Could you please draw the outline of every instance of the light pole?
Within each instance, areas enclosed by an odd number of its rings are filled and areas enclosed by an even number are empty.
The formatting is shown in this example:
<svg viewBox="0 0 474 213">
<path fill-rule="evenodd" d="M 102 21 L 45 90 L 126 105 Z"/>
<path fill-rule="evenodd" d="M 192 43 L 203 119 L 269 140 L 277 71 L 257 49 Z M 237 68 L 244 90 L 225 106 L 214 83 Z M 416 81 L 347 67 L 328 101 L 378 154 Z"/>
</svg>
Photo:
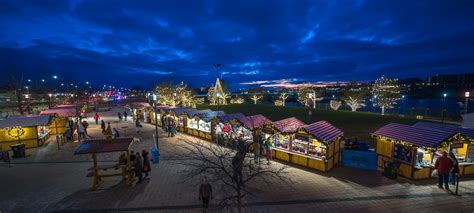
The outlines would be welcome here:
<svg viewBox="0 0 474 213">
<path fill-rule="evenodd" d="M 155 94 L 153 94 L 153 104 L 154 112 L 155 128 L 155 133 L 156 141 L 155 139 L 156 145 L 156 147 L 159 148 L 158 132 L 157 117 L 157 106 L 156 108 L 157 95 Z"/>
<path fill-rule="evenodd" d="M 467 114 L 468 110 L 468 103 L 470 95 L 470 92 L 468 91 L 466 92 L 465 93 L 465 99 L 464 110 L 464 114 Z"/>
<path fill-rule="evenodd" d="M 30 110 L 29 101 L 30 95 L 29 94 L 25 94 L 25 98 L 27 102 L 27 107 L 26 105 L 27 109 L 27 113 L 30 114 Z"/>
<path fill-rule="evenodd" d="M 50 110 L 51 108 L 51 103 L 52 95 L 50 92 L 48 95 L 49 99 L 48 97 L 48 106 Z"/>
<path fill-rule="evenodd" d="M 444 123 L 446 110 L 445 107 L 447 95 L 447 93 L 444 93 L 443 95 L 443 99 L 442 114 L 442 123 Z"/>
<path fill-rule="evenodd" d="M 217 103 L 217 110 L 219 110 L 219 105 L 220 93 L 218 92 L 216 93 Z"/>
<path fill-rule="evenodd" d="M 402 97 L 402 113 L 405 117 L 405 95 L 402 95 L 401 99 Z"/>
</svg>

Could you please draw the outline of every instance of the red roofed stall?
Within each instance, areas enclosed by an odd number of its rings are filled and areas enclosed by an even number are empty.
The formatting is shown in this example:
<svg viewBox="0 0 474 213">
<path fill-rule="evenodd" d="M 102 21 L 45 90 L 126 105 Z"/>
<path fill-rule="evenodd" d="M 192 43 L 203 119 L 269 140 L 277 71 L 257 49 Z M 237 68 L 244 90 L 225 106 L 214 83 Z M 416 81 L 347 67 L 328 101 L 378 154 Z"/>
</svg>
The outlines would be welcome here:
<svg viewBox="0 0 474 213">
<path fill-rule="evenodd" d="M 49 126 L 50 131 L 51 130 L 50 134 L 54 135 L 59 134 L 63 134 L 66 132 L 68 120 L 79 116 L 79 106 L 73 105 L 60 105 L 53 108 L 44 110 L 39 113 L 42 115 L 48 115 L 52 116 L 52 120 Z"/>
<path fill-rule="evenodd" d="M 431 174 L 434 164 L 439 156 L 444 152 L 463 147 L 466 143 L 470 144 L 470 139 L 466 136 L 458 132 L 418 125 L 412 126 L 403 124 L 391 123 L 382 127 L 371 134 L 377 140 L 376 150 L 378 157 L 378 165 L 379 169 L 383 169 L 385 161 L 394 160 L 400 163 L 399 175 L 412 179 L 424 179 L 431 178 Z M 474 166 L 468 170 L 474 172 Z"/>
</svg>

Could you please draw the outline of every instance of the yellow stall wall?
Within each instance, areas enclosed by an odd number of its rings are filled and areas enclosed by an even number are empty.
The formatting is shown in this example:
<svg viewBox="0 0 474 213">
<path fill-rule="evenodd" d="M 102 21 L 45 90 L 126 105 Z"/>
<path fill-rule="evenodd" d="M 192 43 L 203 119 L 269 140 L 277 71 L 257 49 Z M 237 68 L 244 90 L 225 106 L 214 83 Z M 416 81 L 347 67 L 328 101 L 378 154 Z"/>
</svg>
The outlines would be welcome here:
<svg viewBox="0 0 474 213">
<path fill-rule="evenodd" d="M 308 157 L 304 156 L 297 155 L 293 154 L 291 158 L 291 162 L 298 165 L 305 166 L 306 168 L 307 164 L 307 161 Z"/>
<path fill-rule="evenodd" d="M 311 168 L 321 171 L 325 171 L 325 164 L 322 160 L 310 158 L 308 160 L 308 167 Z"/>
<path fill-rule="evenodd" d="M 425 179 L 430 178 L 431 174 L 431 169 L 429 168 L 423 168 L 421 169 L 415 169 L 414 175 L 414 179 Z"/>
<path fill-rule="evenodd" d="M 378 141 L 377 139 L 376 150 L 377 154 L 382 155 L 388 157 L 392 157 L 393 153 L 393 143 L 385 140 L 383 139 L 379 139 Z"/>
<path fill-rule="evenodd" d="M 64 134 L 66 130 L 67 120 L 67 118 L 61 117 L 56 117 L 52 119 L 51 124 L 47 127 L 51 130 L 50 133 L 52 135 L 60 134 Z"/>
<path fill-rule="evenodd" d="M 27 149 L 28 148 L 38 147 L 38 141 L 37 136 L 38 138 L 37 132 L 37 128 L 36 126 L 34 127 L 23 127 L 24 133 L 20 138 L 21 142 L 25 144 Z M 8 134 L 8 130 L 4 128 L 0 129 L 0 148 L 3 150 L 11 150 L 10 145 L 17 144 L 18 142 L 18 138 L 16 137 L 12 137 Z"/>
</svg>

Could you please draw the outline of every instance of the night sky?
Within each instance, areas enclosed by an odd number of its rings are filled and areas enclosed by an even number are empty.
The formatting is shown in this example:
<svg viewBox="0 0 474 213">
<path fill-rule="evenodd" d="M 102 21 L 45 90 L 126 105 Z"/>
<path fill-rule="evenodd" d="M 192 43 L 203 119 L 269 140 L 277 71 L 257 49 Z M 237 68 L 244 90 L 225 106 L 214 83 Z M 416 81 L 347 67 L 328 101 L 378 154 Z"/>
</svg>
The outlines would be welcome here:
<svg viewBox="0 0 474 213">
<path fill-rule="evenodd" d="M 181 1 L 101 1 L 97 0 L 85 1 L 40 1 L 2 0 L 0 4 L 0 69 L 2 73 L 15 71 L 33 79 L 49 78 L 56 74 L 65 81 L 90 82 L 95 85 L 112 84 L 119 86 L 135 86 L 150 87 L 153 83 L 164 80 L 184 81 L 193 86 L 213 84 L 216 74 L 212 65 L 220 62 L 223 77 L 233 89 L 251 85 L 247 83 L 256 81 L 260 83 L 338 81 L 370 81 L 383 74 L 393 77 L 423 77 L 437 73 L 465 73 L 474 71 L 474 1 L 449 0 L 443 1 L 430 0 L 392 1 L 351 1 L 347 0 L 307 1 L 300 0 L 286 1 L 199 1 L 195 0 Z M 7 78 L 2 78 L 1 83 L 5 83 Z"/>
</svg>

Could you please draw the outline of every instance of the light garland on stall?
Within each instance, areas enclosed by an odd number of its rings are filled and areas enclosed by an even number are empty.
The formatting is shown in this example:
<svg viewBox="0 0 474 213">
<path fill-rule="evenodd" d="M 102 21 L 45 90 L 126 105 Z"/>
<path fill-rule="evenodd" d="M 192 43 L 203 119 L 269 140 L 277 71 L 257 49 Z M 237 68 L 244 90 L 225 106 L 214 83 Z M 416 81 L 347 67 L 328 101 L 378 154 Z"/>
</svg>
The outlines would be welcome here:
<svg viewBox="0 0 474 213">
<path fill-rule="evenodd" d="M 13 126 L 15 127 L 9 127 L 7 128 L 7 132 L 10 137 L 20 138 L 23 134 L 24 136 L 25 131 L 22 127 L 18 126 Z M 16 130 L 16 134 L 15 134 L 13 130 Z"/>
</svg>

